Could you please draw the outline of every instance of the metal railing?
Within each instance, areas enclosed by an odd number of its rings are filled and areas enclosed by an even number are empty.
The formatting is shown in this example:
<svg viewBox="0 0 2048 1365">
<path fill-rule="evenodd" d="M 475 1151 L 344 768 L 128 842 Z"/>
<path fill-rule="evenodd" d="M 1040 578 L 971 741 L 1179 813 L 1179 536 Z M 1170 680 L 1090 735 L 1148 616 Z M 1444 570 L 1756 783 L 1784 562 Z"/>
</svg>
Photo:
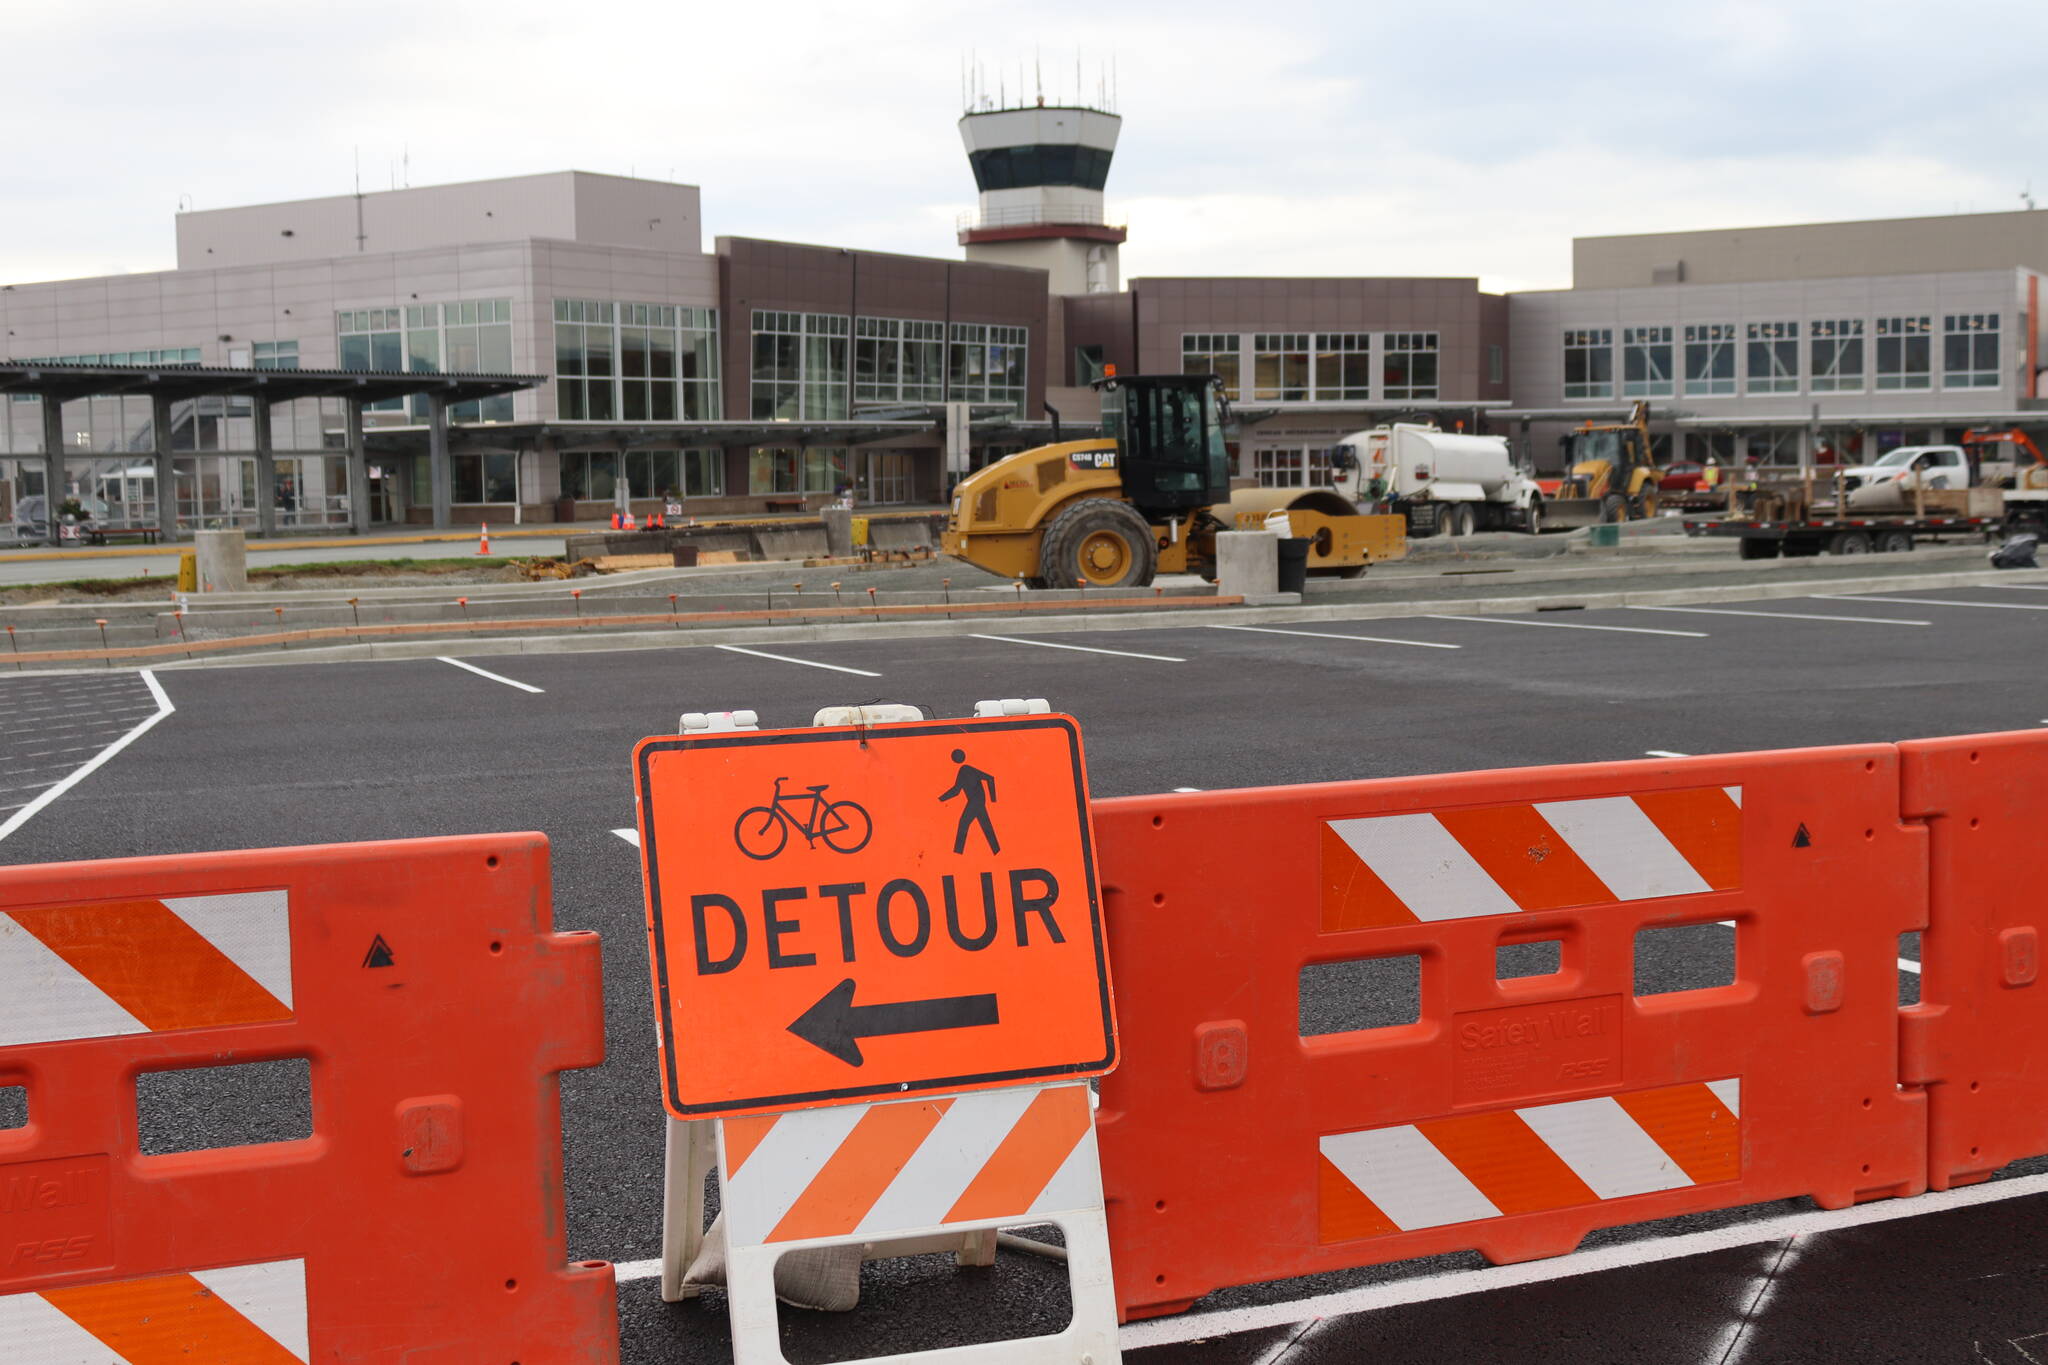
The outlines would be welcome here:
<svg viewBox="0 0 2048 1365">
<path fill-rule="evenodd" d="M 956 219 L 956 229 L 961 232 L 984 229 L 1042 225 L 1072 225 L 1123 228 L 1128 224 L 1111 221 L 1104 208 L 1078 205 L 1020 205 L 960 213 Z"/>
</svg>

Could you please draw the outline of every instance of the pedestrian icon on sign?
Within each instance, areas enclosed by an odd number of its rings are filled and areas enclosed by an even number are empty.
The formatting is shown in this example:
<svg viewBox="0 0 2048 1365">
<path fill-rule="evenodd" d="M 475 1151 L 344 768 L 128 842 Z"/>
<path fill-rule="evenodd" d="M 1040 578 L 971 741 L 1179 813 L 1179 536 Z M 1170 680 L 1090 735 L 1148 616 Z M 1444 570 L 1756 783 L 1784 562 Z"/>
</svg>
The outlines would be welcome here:
<svg viewBox="0 0 2048 1365">
<path fill-rule="evenodd" d="M 938 798 L 942 803 L 959 795 L 964 801 L 956 833 L 955 854 L 963 853 L 971 827 L 979 824 L 991 853 L 1000 853 L 1000 848 L 988 809 L 989 803 L 995 799 L 995 780 L 992 775 L 967 764 L 964 750 L 954 749 L 951 753 L 951 760 L 960 765 L 954 785 Z"/>
</svg>

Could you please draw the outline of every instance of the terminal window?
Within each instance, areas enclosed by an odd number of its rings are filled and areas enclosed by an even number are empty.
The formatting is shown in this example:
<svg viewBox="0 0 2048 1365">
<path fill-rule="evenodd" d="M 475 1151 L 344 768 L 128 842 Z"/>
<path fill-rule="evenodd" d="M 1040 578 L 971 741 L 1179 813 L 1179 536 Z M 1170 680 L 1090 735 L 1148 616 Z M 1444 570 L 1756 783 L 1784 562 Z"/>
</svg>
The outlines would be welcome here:
<svg viewBox="0 0 2048 1365">
<path fill-rule="evenodd" d="M 1687 324 L 1684 329 L 1685 349 L 1685 392 L 1691 396 L 1733 395 L 1736 391 L 1735 366 L 1735 326 L 1729 323 Z"/>
<path fill-rule="evenodd" d="M 1309 397 L 1310 373 L 1309 334 L 1255 334 L 1253 397 L 1258 400 L 1275 401 L 1306 401 Z"/>
<path fill-rule="evenodd" d="M 1028 329 L 1019 325 L 952 323 L 948 352 L 948 397 L 950 401 L 1007 404 L 1014 413 L 1021 414 L 1025 405 L 1028 356 Z"/>
<path fill-rule="evenodd" d="M 1823 319 L 1812 322 L 1810 347 L 1811 365 L 1810 388 L 1815 392 L 1862 392 L 1865 387 L 1864 323 L 1862 319 Z"/>
<path fill-rule="evenodd" d="M 945 324 L 939 321 L 864 317 L 855 319 L 854 360 L 854 397 L 860 402 L 940 402 L 945 398 L 944 377 Z"/>
<path fill-rule="evenodd" d="M 1439 396 L 1439 334 L 1435 332 L 1402 332 L 1386 334 L 1383 339 L 1383 398 L 1391 400 L 1433 400 Z"/>
<path fill-rule="evenodd" d="M 1234 334 L 1206 334 L 1188 333 L 1182 335 L 1182 373 L 1188 375 L 1217 375 L 1223 382 L 1225 396 L 1234 402 L 1240 399 L 1240 370 L 1239 337 Z"/>
<path fill-rule="evenodd" d="M 803 419 L 843 421 L 849 414 L 849 321 L 846 316 L 757 309 L 752 314 L 751 416 L 757 420 Z"/>
<path fill-rule="evenodd" d="M 1368 401 L 1371 397 L 1371 335 L 1367 333 L 1319 334 L 1315 337 L 1314 396 L 1317 401 L 1347 400 Z"/>
<path fill-rule="evenodd" d="M 1876 320 L 1876 386 L 1877 391 L 1898 390 L 1926 390 L 1932 387 L 1931 364 L 1931 321 L 1928 315 L 1881 317 Z"/>
<path fill-rule="evenodd" d="M 1609 399 L 1614 398 L 1613 333 L 1611 328 L 1565 329 L 1563 353 L 1564 376 L 1563 395 L 1566 399 Z"/>
<path fill-rule="evenodd" d="M 1335 480 L 1326 448 L 1282 447 L 1254 449 L 1251 453 L 1253 472 L 1262 487 L 1315 487 L 1334 486 Z"/>
<path fill-rule="evenodd" d="M 1674 393 L 1673 364 L 1673 328 L 1668 325 L 1624 328 L 1623 375 L 1624 397 L 1669 396 Z"/>
<path fill-rule="evenodd" d="M 1943 382 L 1944 388 L 1995 388 L 1999 382 L 1999 315 L 1994 312 L 1944 316 L 1944 361 Z"/>
<path fill-rule="evenodd" d="M 1747 325 L 1747 386 L 1751 394 L 1796 393 L 1799 389 L 1798 335 L 1800 326 L 1795 322 L 1752 322 Z"/>
</svg>

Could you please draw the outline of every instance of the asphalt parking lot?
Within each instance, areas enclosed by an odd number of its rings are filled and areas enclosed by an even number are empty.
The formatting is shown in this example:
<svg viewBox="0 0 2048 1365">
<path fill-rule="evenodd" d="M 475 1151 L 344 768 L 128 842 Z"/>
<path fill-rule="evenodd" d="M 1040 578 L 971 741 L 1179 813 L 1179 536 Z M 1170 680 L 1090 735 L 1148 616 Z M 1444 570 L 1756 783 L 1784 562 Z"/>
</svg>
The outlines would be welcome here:
<svg viewBox="0 0 2048 1365">
<path fill-rule="evenodd" d="M 618 1262 L 626 1360 L 642 1365 L 729 1359 L 721 1296 L 669 1307 L 655 1293 L 662 1127 L 654 1065 L 637 854 L 617 832 L 633 825 L 629 749 L 688 710 L 756 709 L 765 725 L 803 725 L 821 705 L 888 699 L 961 716 L 981 697 L 1043 696 L 1082 722 L 1096 797 L 1622 759 L 1664 765 L 1695 755 L 2040 727 L 2048 718 L 2041 676 L 2048 590 L 1998 586 L 1653 608 L 1227 627 L 1202 625 L 1047 636 L 993 626 L 979 634 L 615 653 L 226 669 L 0 679 L 0 767 L 23 800 L 0 816 L 0 861 L 14 863 L 519 829 L 541 829 L 553 842 L 555 924 L 604 934 L 609 1053 L 605 1066 L 563 1078 L 570 1255 Z M 1581 1257 L 1491 1270 L 1470 1254 L 1221 1293 L 1187 1316 L 1127 1328 L 1126 1351 L 1136 1361 L 1727 1361 L 2048 1359 L 2041 1279 L 2048 1252 L 2030 1165 L 1997 1198 L 1943 1203 L 1888 1221 L 1831 1220 L 1802 1201 L 1598 1235 Z M 873 1267 L 863 1308 L 848 1316 L 785 1313 L 785 1350 L 807 1362 L 1040 1328 L 1057 1312 L 1057 1275 L 1042 1263 L 1005 1255 L 994 1272 L 957 1272 L 932 1261 Z M 1914 999 L 1914 944 L 1901 944 L 1901 999 Z"/>
</svg>

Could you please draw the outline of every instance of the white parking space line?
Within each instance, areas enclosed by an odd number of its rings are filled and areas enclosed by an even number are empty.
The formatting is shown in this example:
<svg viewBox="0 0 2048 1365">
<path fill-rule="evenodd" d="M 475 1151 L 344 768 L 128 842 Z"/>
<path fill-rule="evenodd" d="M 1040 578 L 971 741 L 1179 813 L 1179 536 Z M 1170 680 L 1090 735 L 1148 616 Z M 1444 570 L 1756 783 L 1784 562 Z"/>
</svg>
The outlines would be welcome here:
<svg viewBox="0 0 2048 1365">
<path fill-rule="evenodd" d="M 1919 962 L 1903 958 L 1897 959 L 1897 965 L 1900 970 L 1917 974 L 1921 973 L 1922 968 Z"/>
<path fill-rule="evenodd" d="M 611 831 L 615 836 L 636 847 L 640 847 L 640 836 L 637 828 L 616 828 Z"/>
<path fill-rule="evenodd" d="M 1095 647 L 1066 644 L 1031 638 L 973 634 L 969 638 L 1101 654 L 1166 662 L 1186 662 L 1184 658 Z"/>
<path fill-rule="evenodd" d="M 1463 647 L 1456 644 L 1316 631 L 1233 625 L 1211 624 L 1210 629 L 1243 631 L 1312 638 L 1334 639 L 1441 649 L 1458 649 Z"/>
<path fill-rule="evenodd" d="M 1665 758 L 1674 758 L 1691 756 L 1684 752 L 1655 749 L 1644 751 L 1646 756 Z"/>
<path fill-rule="evenodd" d="M 1913 606 L 1940 606 L 2032 610 L 2048 611 L 2048 603 L 1983 602 L 1946 599 L 1914 599 L 1887 597 L 1839 595 L 1810 595 L 1816 600 L 1901 604 Z"/>
<path fill-rule="evenodd" d="M 881 677 L 880 673 L 851 667 L 802 659 L 731 645 L 715 645 L 717 649 L 744 655 L 866 677 Z"/>
<path fill-rule="evenodd" d="M 1203 789 L 1192 787 L 1177 787 L 1172 790 L 1177 793 L 1200 793 Z"/>
<path fill-rule="evenodd" d="M 1430 615 L 1427 619 L 1516 625 L 1533 627 L 1575 629 L 1692 638 L 1711 638 L 1703 632 L 1551 621 L 1536 621 L 1503 616 Z"/>
<path fill-rule="evenodd" d="M 490 680 L 533 694 L 540 694 L 544 692 L 542 688 L 497 674 L 455 658 L 440 656 L 436 656 L 438 660 Z"/>
<path fill-rule="evenodd" d="M 101 767 L 173 712 L 175 708 L 150 670 L 144 668 L 138 674 L 156 701 L 157 709 L 95 755 L 20 808 L 0 826 L 0 840 L 4 840 L 44 808 Z"/>
<path fill-rule="evenodd" d="M 1837 615 L 1759 611 L 1735 609 L 1664 606 L 1646 606 L 1629 608 L 1631 610 L 1734 616 L 1796 621 L 1814 621 L 1923 627 L 1931 625 L 1930 621 L 1904 618 L 1881 618 Z"/>
<path fill-rule="evenodd" d="M 1120 1346 L 1127 1351 L 1274 1328 L 1635 1267 L 2048 1193 L 2048 1175 L 2036 1175 L 1826 1211 L 1799 1212 L 1704 1231 L 1641 1240 L 1544 1260 L 1433 1274 L 1275 1303 L 1160 1318 L 1127 1324 L 1120 1330 Z"/>
</svg>

